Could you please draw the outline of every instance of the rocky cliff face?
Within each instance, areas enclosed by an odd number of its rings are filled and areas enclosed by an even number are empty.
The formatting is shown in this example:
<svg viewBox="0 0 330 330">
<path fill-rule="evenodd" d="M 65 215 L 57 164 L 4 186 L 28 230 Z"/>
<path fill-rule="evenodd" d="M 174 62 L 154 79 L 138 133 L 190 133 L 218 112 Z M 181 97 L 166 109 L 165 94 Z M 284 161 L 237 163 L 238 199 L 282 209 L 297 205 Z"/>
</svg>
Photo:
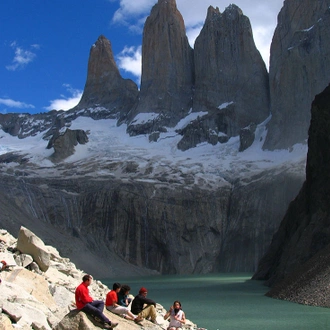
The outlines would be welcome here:
<svg viewBox="0 0 330 330">
<path fill-rule="evenodd" d="M 264 172 L 250 178 L 219 183 L 215 189 L 195 185 L 193 177 L 182 174 L 184 179 L 183 183 L 152 179 L 145 175 L 134 180 L 131 174 L 128 181 L 123 178 L 114 179 L 109 176 L 99 176 L 95 178 L 88 168 L 96 166 L 91 163 L 77 167 L 61 164 L 55 172 L 52 168 L 40 175 L 36 175 L 27 169 L 23 161 L 21 173 L 17 167 L 15 180 L 3 166 L 4 174 L 0 176 L 0 206 L 1 212 L 0 225 L 15 232 L 22 223 L 33 230 L 48 244 L 55 244 L 60 252 L 70 257 L 79 266 L 91 272 L 97 264 L 98 271 L 107 276 L 112 272 L 116 272 L 115 264 L 124 260 L 127 264 L 126 268 L 133 264 L 141 270 L 152 269 L 164 274 L 176 274 L 207 273 L 217 271 L 254 271 L 258 261 L 265 251 L 289 202 L 301 187 L 301 178 L 291 166 Z M 127 171 L 135 172 L 138 165 L 121 163 L 117 167 L 125 167 Z M 86 261 L 84 257 L 85 253 L 98 255 L 94 262 Z M 104 271 L 100 265 L 100 258 L 105 266 Z M 117 177 L 120 173 L 114 169 Z"/>
<path fill-rule="evenodd" d="M 140 98 L 137 106 L 130 115 L 131 122 L 128 128 L 129 133 L 133 135 L 149 133 L 153 131 L 164 131 L 163 126 L 174 126 L 181 118 L 185 117 L 192 105 L 192 91 L 194 79 L 193 66 L 193 51 L 189 45 L 185 30 L 184 22 L 180 13 L 177 9 L 175 0 L 159 0 L 152 10 L 144 25 L 142 52 L 142 72 Z M 145 123 L 141 123 L 136 117 L 140 113 L 155 113 L 156 117 L 151 122 Z"/>
<path fill-rule="evenodd" d="M 107 108 L 109 113 L 113 115 L 113 118 L 124 117 L 134 104 L 138 95 L 138 90 L 136 84 L 132 81 L 128 79 L 123 79 L 120 74 L 114 59 L 110 43 L 108 39 L 101 35 L 91 48 L 88 65 L 88 73 L 83 95 L 77 107 L 79 109 L 101 106 Z"/>
<path fill-rule="evenodd" d="M 330 202 L 329 198 L 330 194 L 330 155 L 329 148 L 330 138 L 329 134 L 330 124 L 330 85 L 324 91 L 315 98 L 312 107 L 312 113 L 308 144 L 309 148 L 307 160 L 306 173 L 306 180 L 301 190 L 296 198 L 290 205 L 278 231 L 274 237 L 271 245 L 268 251 L 260 262 L 259 266 L 254 278 L 267 280 L 268 284 L 273 285 L 286 278 L 287 275 L 298 270 L 303 266 L 314 256 L 318 253 L 329 250 L 328 246 L 330 243 L 330 225 L 329 227 Z M 310 285 L 318 272 L 312 271 L 313 267 L 318 267 L 318 260 L 324 259 L 324 256 L 320 258 L 314 258 L 314 263 L 305 268 L 303 272 L 295 273 L 296 277 L 302 280 L 305 275 L 304 287 Z M 322 269 L 328 265 L 322 263 Z M 309 276 L 307 271 L 311 272 Z M 328 255 L 328 251 L 324 254 Z"/>
<path fill-rule="evenodd" d="M 207 117 L 212 117 L 214 125 L 209 128 L 219 133 L 223 133 L 230 137 L 238 135 L 240 129 L 247 126 L 251 123 L 259 123 L 266 119 L 269 114 L 269 98 L 268 75 L 265 65 L 254 43 L 250 21 L 237 6 L 231 5 L 221 14 L 218 8 L 209 7 L 207 15 L 202 31 L 196 40 L 194 48 L 195 70 L 195 89 L 193 110 L 209 112 Z"/>
<path fill-rule="evenodd" d="M 286 0 L 278 18 L 278 24 L 272 42 L 270 56 L 270 67 L 269 71 L 270 79 L 271 111 L 273 116 L 269 126 L 269 132 L 264 147 L 266 149 L 274 149 L 287 148 L 296 143 L 305 141 L 308 136 L 308 129 L 310 122 L 310 105 L 316 94 L 320 93 L 329 84 L 330 68 L 330 34 L 329 30 L 330 22 L 330 0 L 317 1 L 311 0 Z"/>
</svg>

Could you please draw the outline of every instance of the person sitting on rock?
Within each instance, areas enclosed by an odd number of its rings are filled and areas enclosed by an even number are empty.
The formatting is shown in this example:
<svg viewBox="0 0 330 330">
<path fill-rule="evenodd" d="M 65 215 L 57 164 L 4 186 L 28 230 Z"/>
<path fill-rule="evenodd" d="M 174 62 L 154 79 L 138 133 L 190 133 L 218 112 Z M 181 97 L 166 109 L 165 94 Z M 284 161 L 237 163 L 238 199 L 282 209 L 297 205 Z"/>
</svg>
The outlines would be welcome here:
<svg viewBox="0 0 330 330">
<path fill-rule="evenodd" d="M 7 262 L 3 260 L 1 260 L 0 265 L 0 271 L 2 271 L 6 269 L 7 267 Z"/>
<path fill-rule="evenodd" d="M 128 297 L 129 293 L 131 289 L 129 285 L 125 284 L 123 284 L 118 294 L 117 293 L 118 300 L 118 304 L 121 306 L 128 307 L 131 302 L 131 298 Z"/>
<path fill-rule="evenodd" d="M 109 292 L 106 297 L 106 301 L 105 306 L 106 304 L 106 309 L 114 313 L 122 316 L 127 319 L 132 320 L 133 320 L 137 323 L 141 322 L 143 320 L 140 316 L 136 317 L 128 308 L 129 307 L 120 306 L 118 303 L 118 298 L 117 294 L 118 294 L 121 288 L 121 287 L 120 283 L 114 283 L 113 286 L 113 290 L 109 291 Z"/>
<path fill-rule="evenodd" d="M 133 299 L 131 307 L 131 311 L 132 313 L 138 315 L 141 319 L 146 318 L 146 319 L 150 318 L 151 322 L 155 324 L 158 324 L 156 320 L 157 315 L 156 308 L 156 303 L 154 300 L 146 298 L 147 293 L 147 289 L 143 287 L 141 287 L 139 291 L 139 294 Z"/>
<path fill-rule="evenodd" d="M 104 302 L 100 300 L 94 300 L 89 294 L 88 286 L 92 284 L 93 278 L 91 275 L 85 274 L 82 279 L 82 283 L 76 288 L 75 293 L 75 298 L 77 309 L 82 311 L 88 314 L 93 316 L 95 320 L 104 324 L 104 328 L 109 328 L 107 329 L 115 328 L 119 323 L 114 323 L 109 320 L 103 313 L 104 306 Z"/>
<path fill-rule="evenodd" d="M 170 322 L 168 327 L 167 330 L 177 330 L 182 329 L 182 325 L 186 323 L 185 314 L 182 310 L 180 301 L 174 301 L 173 305 L 170 308 L 164 316 L 165 321 L 170 315 Z"/>
</svg>

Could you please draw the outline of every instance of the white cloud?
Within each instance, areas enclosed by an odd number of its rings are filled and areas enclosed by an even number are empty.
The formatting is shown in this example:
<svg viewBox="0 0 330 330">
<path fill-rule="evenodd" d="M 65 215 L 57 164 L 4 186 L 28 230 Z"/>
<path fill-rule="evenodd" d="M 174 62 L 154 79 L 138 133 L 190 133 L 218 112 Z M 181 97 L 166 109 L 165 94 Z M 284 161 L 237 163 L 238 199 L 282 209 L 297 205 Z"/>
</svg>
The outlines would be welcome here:
<svg viewBox="0 0 330 330">
<path fill-rule="evenodd" d="M 82 91 L 77 89 L 72 88 L 69 84 L 66 84 L 62 85 L 66 88 L 67 92 L 69 92 L 70 96 L 69 97 L 62 95 L 59 99 L 51 100 L 49 106 L 45 107 L 45 109 L 49 111 L 54 110 L 62 110 L 66 111 L 71 109 L 76 106 L 79 102 L 82 96 Z"/>
<path fill-rule="evenodd" d="M 141 75 L 141 68 L 142 52 L 142 48 L 143 47 L 140 46 L 136 47 L 125 47 L 117 57 L 118 65 L 119 68 L 123 70 L 132 74 L 137 77 L 139 82 Z"/>
<path fill-rule="evenodd" d="M 24 68 L 26 65 L 34 60 L 36 56 L 36 54 L 30 50 L 24 49 L 22 47 L 18 46 L 16 42 L 11 42 L 11 46 L 15 51 L 15 55 L 12 61 L 12 64 L 6 66 L 6 69 L 10 71 L 15 71 L 15 70 Z M 39 45 L 35 44 L 30 46 L 32 50 L 33 49 L 39 49 Z"/>
<path fill-rule="evenodd" d="M 11 108 L 27 109 L 28 108 L 35 108 L 32 104 L 28 104 L 23 102 L 17 101 L 11 99 L 5 98 L 7 99 L 1 98 L 0 99 L 0 104 L 4 105 Z"/>
<path fill-rule="evenodd" d="M 120 3 L 120 7 L 115 13 L 112 19 L 114 23 L 128 24 L 128 21 L 133 18 L 134 21 L 137 17 L 146 16 L 149 12 L 151 8 L 157 1 L 155 0 L 141 0 L 137 1 L 127 0 L 120 0 L 119 3 Z"/>
</svg>

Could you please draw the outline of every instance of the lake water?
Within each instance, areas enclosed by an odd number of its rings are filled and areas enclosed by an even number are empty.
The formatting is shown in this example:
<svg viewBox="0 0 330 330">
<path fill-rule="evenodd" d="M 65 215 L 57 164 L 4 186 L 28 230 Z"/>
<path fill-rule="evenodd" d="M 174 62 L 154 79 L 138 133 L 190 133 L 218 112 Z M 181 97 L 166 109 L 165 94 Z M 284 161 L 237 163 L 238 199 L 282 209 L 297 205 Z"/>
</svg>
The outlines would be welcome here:
<svg viewBox="0 0 330 330">
<path fill-rule="evenodd" d="M 250 280 L 252 274 L 221 274 L 182 276 L 161 276 L 130 278 L 103 279 L 102 282 L 112 288 L 113 281 L 131 285 L 131 294 L 136 295 L 140 287 L 144 285 L 148 290 L 148 296 L 168 309 L 175 299 L 180 301 L 187 318 L 201 327 L 211 330 L 223 329 L 230 330 L 238 329 L 247 330 L 300 329 L 313 330 L 330 329 L 330 309 L 306 306 L 270 298 L 263 296 L 268 290 L 261 281 Z"/>
</svg>

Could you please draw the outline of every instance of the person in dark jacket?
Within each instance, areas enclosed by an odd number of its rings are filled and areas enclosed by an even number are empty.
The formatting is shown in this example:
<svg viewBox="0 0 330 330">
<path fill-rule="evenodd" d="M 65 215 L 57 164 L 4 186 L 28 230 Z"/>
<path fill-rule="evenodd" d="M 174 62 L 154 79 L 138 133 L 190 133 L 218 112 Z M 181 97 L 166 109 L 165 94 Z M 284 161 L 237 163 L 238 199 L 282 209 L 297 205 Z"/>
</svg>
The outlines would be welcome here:
<svg viewBox="0 0 330 330">
<path fill-rule="evenodd" d="M 157 324 L 156 318 L 157 316 L 156 308 L 156 303 L 154 300 L 146 298 L 147 294 L 147 289 L 143 287 L 141 287 L 139 291 L 139 293 L 133 300 L 131 306 L 131 311 L 132 313 L 137 315 L 141 318 L 145 318 L 146 319 L 150 318 L 150 321 L 155 324 Z"/>
</svg>

